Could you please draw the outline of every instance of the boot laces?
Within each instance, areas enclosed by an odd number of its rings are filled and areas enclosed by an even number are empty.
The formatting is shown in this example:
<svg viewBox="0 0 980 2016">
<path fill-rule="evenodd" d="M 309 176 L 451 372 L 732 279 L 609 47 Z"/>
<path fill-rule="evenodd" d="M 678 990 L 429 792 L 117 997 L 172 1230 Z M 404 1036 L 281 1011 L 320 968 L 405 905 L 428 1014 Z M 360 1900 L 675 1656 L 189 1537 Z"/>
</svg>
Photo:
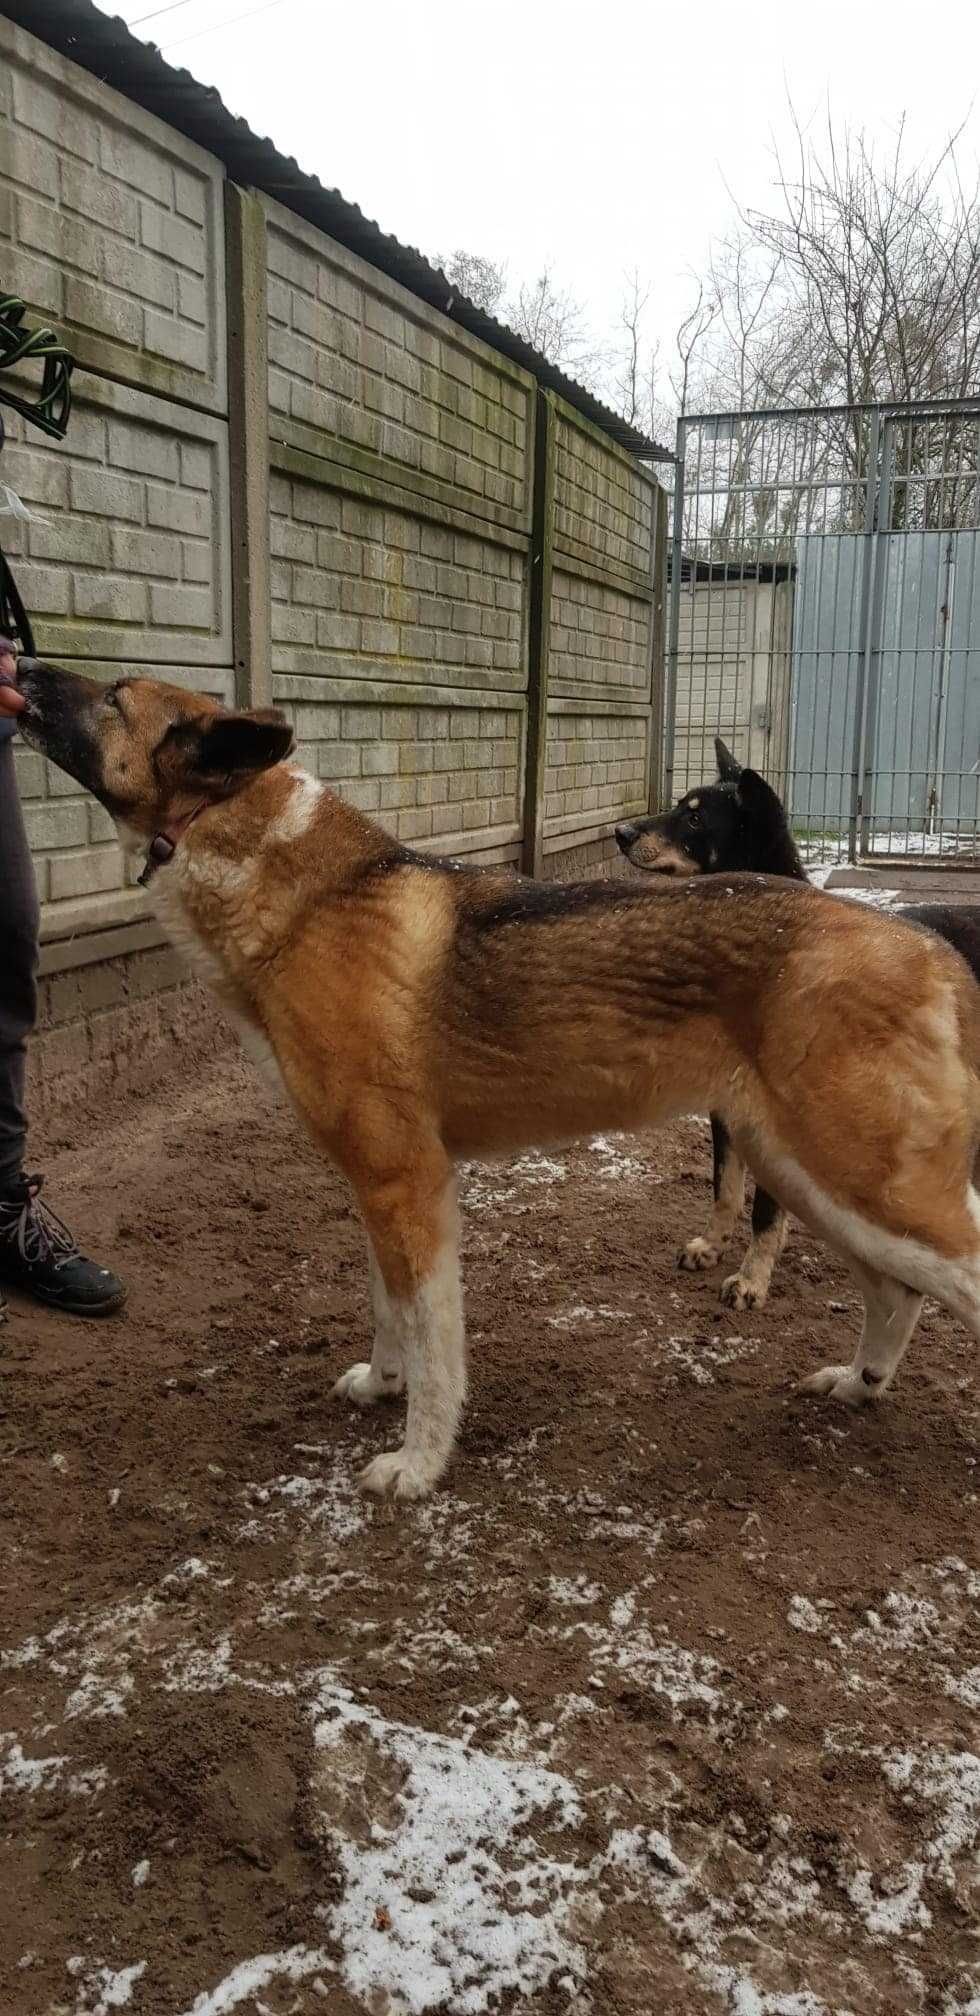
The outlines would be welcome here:
<svg viewBox="0 0 980 2016">
<path fill-rule="evenodd" d="M 12 1238 L 26 1266 L 49 1265 L 58 1270 L 79 1256 L 79 1250 L 68 1229 L 52 1210 L 40 1200 L 39 1194 L 44 1180 L 42 1175 L 23 1177 L 21 1190 L 5 1209 L 0 1206 L 0 1227 Z"/>
</svg>

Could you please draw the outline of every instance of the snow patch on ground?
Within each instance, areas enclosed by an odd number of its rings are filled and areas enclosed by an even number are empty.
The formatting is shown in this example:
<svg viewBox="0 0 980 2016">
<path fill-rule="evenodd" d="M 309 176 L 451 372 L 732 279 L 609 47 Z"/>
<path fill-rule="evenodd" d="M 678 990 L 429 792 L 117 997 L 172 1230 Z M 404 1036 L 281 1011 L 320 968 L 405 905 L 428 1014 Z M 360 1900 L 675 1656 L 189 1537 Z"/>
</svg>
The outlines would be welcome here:
<svg viewBox="0 0 980 2016">
<path fill-rule="evenodd" d="M 313 1474 L 282 1475 L 246 1486 L 242 1495 L 252 1514 L 242 1532 L 255 1539 L 264 1525 L 272 1536 L 284 1530 L 290 1514 L 300 1513 L 303 1523 L 315 1529 L 319 1538 L 343 1546 L 366 1530 L 369 1519 L 356 1487 L 348 1451 L 335 1448 L 322 1458 L 318 1456 Z"/>
<path fill-rule="evenodd" d="M 343 1896 L 323 1914 L 342 1951 L 341 1970 L 350 1993 L 370 2006 L 414 2016 L 438 2007 L 478 2016 L 509 1994 L 527 2000 L 553 1983 L 574 1987 L 585 1974 L 584 1954 L 568 1932 L 568 1892 L 573 1869 L 530 1838 L 531 1826 L 562 1836 L 579 1825 L 583 1814 L 576 1790 L 564 1776 L 534 1765 L 502 1759 L 451 1737 L 389 1721 L 326 1675 L 316 1710 L 314 1795 L 330 1800 L 332 1785 L 340 1785 L 348 1805 L 358 1778 L 394 1767 L 397 1782 L 385 1820 L 374 1819 L 368 1842 L 358 1843 L 328 1822 L 326 1827 L 346 1881 Z"/>
<path fill-rule="evenodd" d="M 533 1151 L 506 1162 L 488 1164 L 472 1163 L 461 1165 L 459 1173 L 461 1201 L 465 1209 L 479 1212 L 504 1208 L 517 1215 L 524 1215 L 537 1207 L 536 1202 L 523 1200 L 519 1194 L 521 1186 L 545 1188 L 567 1181 L 568 1171 L 565 1161 Z"/>
<path fill-rule="evenodd" d="M 67 1962 L 67 1970 L 78 1982 L 74 2016 L 110 2016 L 110 2012 L 126 2007 L 130 2002 L 134 1987 L 146 1972 L 146 1963 L 142 1961 L 120 1969 L 114 1969 L 103 1963 L 93 1963 L 78 1955 Z"/>
<path fill-rule="evenodd" d="M 298 1945 L 277 1953 L 259 1955 L 238 1964 L 214 1989 L 202 1992 L 181 2016 L 227 2016 L 246 2002 L 254 2002 L 258 1995 L 278 1981 L 284 1980 L 294 1985 L 319 1975 L 333 1974 L 335 1970 L 329 1955 L 323 1950 Z"/>
<path fill-rule="evenodd" d="M 93 1766 L 77 1771 L 69 1771 L 69 1757 L 62 1755 L 32 1757 L 25 1755 L 21 1745 L 10 1732 L 0 1732 L 0 1786 L 0 1800 L 5 1792 L 33 1795 L 60 1784 L 71 1796 L 89 1797 L 105 1788 L 108 1776 L 102 1766 Z"/>
<path fill-rule="evenodd" d="M 588 1143 L 588 1152 L 597 1160 L 595 1172 L 603 1181 L 622 1181 L 643 1180 L 648 1176 L 646 1165 L 622 1146 L 623 1137 L 609 1137 L 600 1134 Z"/>
</svg>

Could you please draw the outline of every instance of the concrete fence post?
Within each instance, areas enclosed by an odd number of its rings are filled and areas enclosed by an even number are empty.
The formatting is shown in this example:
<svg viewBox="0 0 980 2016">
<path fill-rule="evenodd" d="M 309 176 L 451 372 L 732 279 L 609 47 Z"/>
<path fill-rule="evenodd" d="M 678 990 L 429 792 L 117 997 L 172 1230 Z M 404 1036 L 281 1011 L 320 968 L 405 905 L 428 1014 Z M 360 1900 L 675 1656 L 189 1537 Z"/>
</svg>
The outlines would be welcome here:
<svg viewBox="0 0 980 2016">
<path fill-rule="evenodd" d="M 542 871 L 543 855 L 548 714 L 548 699 L 555 518 L 556 458 L 556 413 L 552 395 L 539 388 L 536 401 L 531 546 L 529 563 L 528 690 L 521 863 L 523 873 L 539 877 Z"/>
<path fill-rule="evenodd" d="M 647 802 L 650 813 L 661 811 L 664 792 L 664 749 L 668 578 L 667 573 L 668 539 L 668 492 L 658 483 L 652 517 L 652 550 L 651 581 L 653 596 L 650 614 L 650 691 L 651 713 Z"/>
<path fill-rule="evenodd" d="M 261 197 L 230 182 L 225 183 L 225 213 L 233 640 L 236 700 L 242 706 L 268 706 L 272 700 L 269 486 L 269 411 L 268 404 L 266 216 Z"/>
</svg>

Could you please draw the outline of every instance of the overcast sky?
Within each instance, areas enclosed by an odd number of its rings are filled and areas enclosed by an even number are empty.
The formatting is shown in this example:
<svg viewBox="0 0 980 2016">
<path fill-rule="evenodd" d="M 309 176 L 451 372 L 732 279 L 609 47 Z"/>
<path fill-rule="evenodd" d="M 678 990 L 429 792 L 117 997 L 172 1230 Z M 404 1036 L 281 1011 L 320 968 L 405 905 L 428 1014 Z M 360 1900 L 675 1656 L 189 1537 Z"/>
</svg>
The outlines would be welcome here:
<svg viewBox="0 0 980 2016">
<path fill-rule="evenodd" d="M 616 323 L 625 274 L 637 265 L 652 284 L 651 331 L 669 341 L 712 235 L 724 229 L 733 209 L 726 182 L 744 204 L 766 203 L 773 172 L 773 135 L 787 136 L 787 89 L 802 117 L 822 121 L 829 93 L 836 113 L 886 143 L 905 110 L 914 152 L 929 153 L 966 117 L 970 158 L 980 154 L 980 6 L 977 1 L 835 0 L 698 0 L 698 4 L 638 4 L 638 0 L 483 0 L 229 0 L 187 0 L 158 12 L 154 0 L 128 0 L 104 9 L 134 23 L 167 57 L 218 88 L 228 107 L 390 231 L 428 254 L 461 246 L 507 262 L 512 279 L 532 278 L 545 261 L 587 306 L 594 329 L 606 334 Z"/>
</svg>

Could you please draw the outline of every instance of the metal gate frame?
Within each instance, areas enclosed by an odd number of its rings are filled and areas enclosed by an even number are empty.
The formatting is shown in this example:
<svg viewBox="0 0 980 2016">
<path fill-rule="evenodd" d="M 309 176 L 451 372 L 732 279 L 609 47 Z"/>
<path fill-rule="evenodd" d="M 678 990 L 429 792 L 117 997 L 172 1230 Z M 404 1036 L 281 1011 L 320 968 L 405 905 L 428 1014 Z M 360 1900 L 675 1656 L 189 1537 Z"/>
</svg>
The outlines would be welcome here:
<svg viewBox="0 0 980 2016">
<path fill-rule="evenodd" d="M 667 637 L 661 807 L 673 803 L 682 582 L 685 554 L 685 508 L 693 492 L 687 481 L 687 446 L 692 431 L 709 429 L 716 440 L 750 423 L 755 425 L 868 421 L 868 447 L 864 474 L 854 479 L 864 490 L 855 688 L 850 727 L 850 787 L 847 826 L 847 860 L 853 864 L 870 852 L 876 741 L 888 569 L 888 542 L 891 534 L 896 484 L 896 444 L 899 426 L 945 418 L 977 422 L 977 461 L 969 476 L 980 499 L 980 398 L 803 408 L 785 407 L 681 416 L 677 425 Z M 939 614 L 942 624 L 938 725 L 948 676 L 951 540 L 947 549 L 947 584 Z M 914 476 L 916 482 L 958 480 L 944 465 L 937 471 Z M 938 777 L 939 752 L 930 729 L 929 765 Z M 973 832 L 975 854 L 980 857 L 980 820 Z M 980 500 L 973 525 L 980 535 Z M 911 451 L 906 483 L 912 482 Z"/>
</svg>

